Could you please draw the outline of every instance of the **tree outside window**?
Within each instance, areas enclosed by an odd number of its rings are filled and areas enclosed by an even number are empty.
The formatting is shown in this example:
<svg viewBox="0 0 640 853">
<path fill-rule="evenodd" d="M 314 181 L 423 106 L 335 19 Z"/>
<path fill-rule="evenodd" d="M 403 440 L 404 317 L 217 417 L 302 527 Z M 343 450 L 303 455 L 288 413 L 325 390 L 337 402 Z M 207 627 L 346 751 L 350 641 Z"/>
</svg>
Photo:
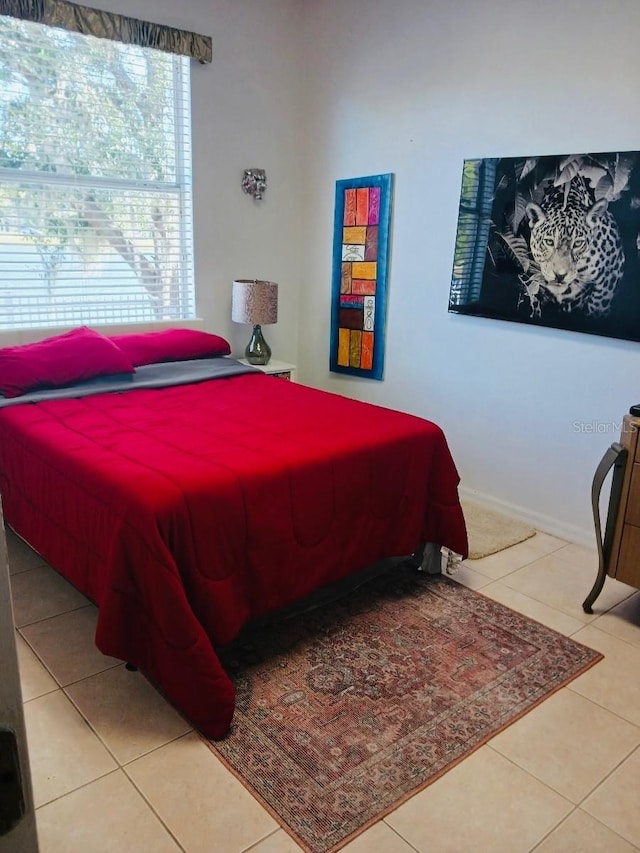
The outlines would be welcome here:
<svg viewBox="0 0 640 853">
<path fill-rule="evenodd" d="M 152 321 L 190 318 L 195 315 L 193 273 L 189 64 L 188 58 L 74 33 L 0 16 L 0 328 Z"/>
</svg>

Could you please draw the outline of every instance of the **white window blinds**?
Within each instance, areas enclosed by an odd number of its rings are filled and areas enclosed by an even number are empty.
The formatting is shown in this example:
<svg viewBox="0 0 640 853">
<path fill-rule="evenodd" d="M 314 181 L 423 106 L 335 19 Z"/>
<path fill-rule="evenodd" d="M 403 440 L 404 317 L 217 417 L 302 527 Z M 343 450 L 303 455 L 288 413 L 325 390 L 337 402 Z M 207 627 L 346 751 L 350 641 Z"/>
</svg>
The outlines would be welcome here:
<svg viewBox="0 0 640 853">
<path fill-rule="evenodd" d="M 139 322 L 190 318 L 195 316 L 191 184 L 191 143 L 189 58 L 65 31 L 0 15 L 0 328 Z"/>
</svg>

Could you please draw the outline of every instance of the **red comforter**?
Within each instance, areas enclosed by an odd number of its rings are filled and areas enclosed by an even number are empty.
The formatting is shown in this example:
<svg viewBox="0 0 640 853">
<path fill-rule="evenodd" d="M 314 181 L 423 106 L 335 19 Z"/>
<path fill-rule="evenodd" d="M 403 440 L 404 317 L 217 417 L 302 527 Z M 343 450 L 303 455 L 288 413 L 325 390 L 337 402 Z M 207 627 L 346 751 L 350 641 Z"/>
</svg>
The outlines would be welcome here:
<svg viewBox="0 0 640 853">
<path fill-rule="evenodd" d="M 466 533 L 457 493 L 458 476 L 441 429 L 431 422 L 255 373 L 155 390 L 141 390 L 10 406 L 0 411 L 0 486 L 6 519 L 41 555 L 99 606 L 96 642 L 102 652 L 138 665 L 203 733 L 217 739 L 227 732 L 234 709 L 234 687 L 216 657 L 215 647 L 233 639 L 249 619 L 274 610 L 385 557 L 412 553 L 421 541 L 436 542 L 466 556 Z"/>
</svg>

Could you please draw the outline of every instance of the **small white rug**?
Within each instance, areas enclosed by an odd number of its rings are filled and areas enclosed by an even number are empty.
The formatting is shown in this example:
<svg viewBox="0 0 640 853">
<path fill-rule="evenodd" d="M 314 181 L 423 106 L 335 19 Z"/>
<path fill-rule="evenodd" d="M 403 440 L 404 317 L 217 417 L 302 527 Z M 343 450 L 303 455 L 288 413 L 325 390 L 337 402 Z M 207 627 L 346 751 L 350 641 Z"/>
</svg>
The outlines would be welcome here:
<svg viewBox="0 0 640 853">
<path fill-rule="evenodd" d="M 535 535 L 536 531 L 525 523 L 508 517 L 475 503 L 465 500 L 461 500 L 466 523 L 469 543 L 469 559 L 478 559 L 500 551 L 525 540 Z"/>
</svg>

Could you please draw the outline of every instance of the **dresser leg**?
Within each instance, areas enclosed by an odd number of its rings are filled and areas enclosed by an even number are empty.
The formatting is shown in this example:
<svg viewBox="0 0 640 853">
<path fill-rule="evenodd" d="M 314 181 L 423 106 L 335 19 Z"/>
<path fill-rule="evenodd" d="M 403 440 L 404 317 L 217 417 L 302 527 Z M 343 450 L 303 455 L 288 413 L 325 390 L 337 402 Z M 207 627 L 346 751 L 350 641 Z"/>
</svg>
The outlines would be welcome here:
<svg viewBox="0 0 640 853">
<path fill-rule="evenodd" d="M 592 606 L 602 590 L 606 577 L 606 568 L 600 563 L 596 580 L 589 594 L 581 606 L 586 614 L 592 614 L 593 612 Z"/>
<path fill-rule="evenodd" d="M 602 485 L 610 469 L 615 466 L 609 510 L 609 522 L 616 513 L 622 474 L 626 462 L 628 450 L 616 442 L 608 449 L 599 464 L 594 475 L 591 494 L 592 500 L 592 508 L 599 560 L 598 571 L 595 583 L 582 605 L 584 612 L 593 614 L 592 606 L 602 590 L 607 574 L 606 566 L 608 555 L 605 550 L 610 551 L 610 543 L 603 540 L 609 539 L 608 535 L 603 538 L 601 526 L 599 504 Z"/>
</svg>

